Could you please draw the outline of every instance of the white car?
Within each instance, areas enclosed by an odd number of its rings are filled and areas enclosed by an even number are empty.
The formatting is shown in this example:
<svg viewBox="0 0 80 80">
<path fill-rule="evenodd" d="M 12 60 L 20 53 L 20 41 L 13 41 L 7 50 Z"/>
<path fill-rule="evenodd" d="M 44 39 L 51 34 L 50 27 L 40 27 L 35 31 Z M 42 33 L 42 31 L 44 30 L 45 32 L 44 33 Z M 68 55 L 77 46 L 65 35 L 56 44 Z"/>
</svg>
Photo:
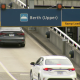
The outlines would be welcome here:
<svg viewBox="0 0 80 80">
<path fill-rule="evenodd" d="M 29 64 L 34 65 L 31 67 L 30 74 L 30 80 L 77 80 L 77 75 L 74 67 L 72 63 L 67 57 L 63 56 L 59 56 L 53 55 L 55 56 L 41 56 L 36 62 L 32 62 Z"/>
</svg>

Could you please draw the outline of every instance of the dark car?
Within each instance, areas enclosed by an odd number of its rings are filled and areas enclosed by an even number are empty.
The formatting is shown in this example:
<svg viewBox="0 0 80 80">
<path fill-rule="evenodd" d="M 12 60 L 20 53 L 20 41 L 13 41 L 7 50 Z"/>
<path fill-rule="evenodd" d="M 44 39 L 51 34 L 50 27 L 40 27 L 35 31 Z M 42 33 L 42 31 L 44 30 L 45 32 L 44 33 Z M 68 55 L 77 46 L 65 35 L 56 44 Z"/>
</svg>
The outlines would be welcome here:
<svg viewBox="0 0 80 80">
<path fill-rule="evenodd" d="M 25 34 L 23 29 L 21 28 L 23 27 L 0 27 L 0 45 L 6 43 L 10 44 L 8 43 L 12 44 L 11 43 L 15 44 L 13 43 L 17 44 L 20 44 L 23 48 L 25 45 Z"/>
</svg>

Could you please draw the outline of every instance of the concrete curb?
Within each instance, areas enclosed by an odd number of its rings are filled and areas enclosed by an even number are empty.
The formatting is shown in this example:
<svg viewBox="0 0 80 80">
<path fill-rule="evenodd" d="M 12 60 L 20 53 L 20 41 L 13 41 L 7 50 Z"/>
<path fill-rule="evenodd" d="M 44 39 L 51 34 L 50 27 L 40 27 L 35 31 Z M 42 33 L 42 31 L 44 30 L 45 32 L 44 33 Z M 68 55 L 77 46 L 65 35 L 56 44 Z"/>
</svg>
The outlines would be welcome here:
<svg viewBox="0 0 80 80">
<path fill-rule="evenodd" d="M 40 46 L 41 45 L 51 53 L 54 55 L 56 55 L 56 53 L 54 52 L 47 46 L 36 37 L 29 31 L 28 30 L 23 28 L 26 32 L 38 42 L 39 42 Z M 78 72 L 77 71 L 77 76 L 79 76 L 80 78 L 80 73 Z"/>
</svg>

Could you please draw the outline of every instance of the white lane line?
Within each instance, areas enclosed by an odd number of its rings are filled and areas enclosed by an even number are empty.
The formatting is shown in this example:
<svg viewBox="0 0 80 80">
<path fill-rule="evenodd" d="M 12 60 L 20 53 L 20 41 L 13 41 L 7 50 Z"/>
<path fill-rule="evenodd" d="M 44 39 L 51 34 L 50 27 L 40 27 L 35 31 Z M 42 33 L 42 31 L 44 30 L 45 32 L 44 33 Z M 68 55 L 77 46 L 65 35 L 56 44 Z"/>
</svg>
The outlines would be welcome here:
<svg viewBox="0 0 80 80">
<path fill-rule="evenodd" d="M 13 80 L 17 80 L 17 79 L 13 77 L 14 76 L 9 73 L 9 72 L 1 62 L 0 63 L 0 64 L 5 71 Z"/>
<path fill-rule="evenodd" d="M 38 46 L 48 55 L 52 55 L 50 52 L 46 51 L 46 48 L 45 50 L 43 46 L 42 46 L 37 42 L 30 36 L 27 34 L 30 39 Z"/>
</svg>

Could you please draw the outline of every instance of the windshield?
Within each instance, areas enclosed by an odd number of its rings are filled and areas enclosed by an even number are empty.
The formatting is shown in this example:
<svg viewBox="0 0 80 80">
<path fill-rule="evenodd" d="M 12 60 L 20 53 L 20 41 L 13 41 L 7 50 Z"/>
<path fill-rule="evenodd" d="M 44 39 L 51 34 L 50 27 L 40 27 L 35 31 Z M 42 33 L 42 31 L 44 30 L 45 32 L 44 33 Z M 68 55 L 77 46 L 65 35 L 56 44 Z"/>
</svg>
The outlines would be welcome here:
<svg viewBox="0 0 80 80">
<path fill-rule="evenodd" d="M 67 59 L 46 59 L 45 61 L 45 65 L 58 65 L 56 64 L 65 65 L 72 65 L 71 61 Z"/>
</svg>

